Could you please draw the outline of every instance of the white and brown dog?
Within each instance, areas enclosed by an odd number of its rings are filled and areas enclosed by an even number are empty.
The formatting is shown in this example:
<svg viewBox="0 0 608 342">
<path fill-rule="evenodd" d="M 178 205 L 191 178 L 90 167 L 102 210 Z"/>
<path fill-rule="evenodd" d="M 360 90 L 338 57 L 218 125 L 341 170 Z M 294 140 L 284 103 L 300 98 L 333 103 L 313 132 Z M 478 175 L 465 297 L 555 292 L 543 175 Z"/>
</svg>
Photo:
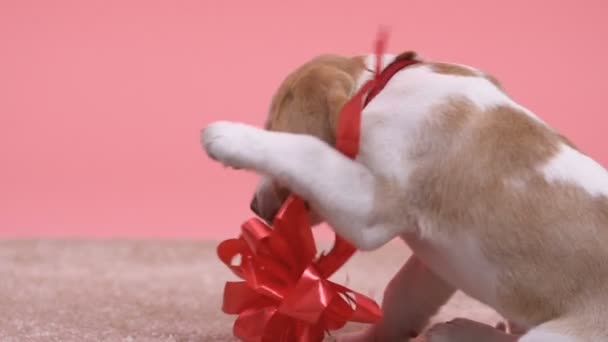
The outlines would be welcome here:
<svg viewBox="0 0 608 342">
<path fill-rule="evenodd" d="M 423 61 L 400 71 L 362 112 L 360 152 L 354 162 L 333 149 L 338 114 L 343 105 L 372 74 L 375 56 L 357 57 L 323 56 L 313 59 L 288 76 L 274 97 L 265 130 L 238 123 L 216 122 L 202 131 L 202 144 L 210 157 L 228 166 L 252 170 L 264 175 L 251 206 L 262 217 L 271 219 L 291 190 L 305 199 L 313 212 L 361 250 L 373 250 L 400 236 L 414 253 L 386 288 L 383 303 L 383 321 L 350 340 L 371 341 L 402 341 L 422 331 L 431 318 L 457 289 L 490 306 L 526 331 L 519 336 L 463 319 L 437 325 L 426 331 L 428 341 L 510 341 L 533 342 L 608 341 L 608 172 L 527 109 L 509 97 L 494 78 L 472 67 Z M 385 55 L 383 66 L 396 57 Z"/>
</svg>

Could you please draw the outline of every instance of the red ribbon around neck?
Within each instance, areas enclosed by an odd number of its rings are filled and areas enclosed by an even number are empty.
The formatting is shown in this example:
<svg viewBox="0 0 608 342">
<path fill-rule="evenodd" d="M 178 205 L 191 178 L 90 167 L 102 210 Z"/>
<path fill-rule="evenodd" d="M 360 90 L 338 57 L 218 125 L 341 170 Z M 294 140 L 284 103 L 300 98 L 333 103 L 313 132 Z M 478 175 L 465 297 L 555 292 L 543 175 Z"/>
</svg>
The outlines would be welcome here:
<svg viewBox="0 0 608 342">
<path fill-rule="evenodd" d="M 238 238 L 224 241 L 217 248 L 219 258 L 243 281 L 225 283 L 223 309 L 225 313 L 238 315 L 233 328 L 235 336 L 246 342 L 317 342 L 323 339 L 327 331 L 339 329 L 349 322 L 373 323 L 381 318 L 380 307 L 371 299 L 327 279 L 349 260 L 356 250 L 353 245 L 336 234 L 334 245 L 329 252 L 318 257 L 307 210 L 302 199 L 292 194 L 277 214 L 271 227 L 256 217 L 243 223 L 241 234 Z M 382 70 L 382 56 L 386 42 L 386 34 L 380 34 L 376 43 L 376 68 L 374 77 L 364 84 L 357 94 L 346 103 L 341 112 L 337 131 L 336 148 L 347 156 L 354 159 L 358 153 L 360 135 L 361 111 L 382 88 L 396 72 L 417 61 L 406 59 L 398 59 Z"/>
</svg>

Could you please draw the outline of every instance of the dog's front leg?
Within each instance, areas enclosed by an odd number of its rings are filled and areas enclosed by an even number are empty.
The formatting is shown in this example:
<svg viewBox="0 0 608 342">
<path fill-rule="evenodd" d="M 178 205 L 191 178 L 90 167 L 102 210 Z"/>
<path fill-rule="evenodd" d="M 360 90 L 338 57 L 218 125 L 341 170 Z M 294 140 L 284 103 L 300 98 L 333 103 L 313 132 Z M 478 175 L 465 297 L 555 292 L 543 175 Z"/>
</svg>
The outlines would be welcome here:
<svg viewBox="0 0 608 342">
<path fill-rule="evenodd" d="M 267 131 L 243 124 L 224 122 L 216 122 L 202 131 L 202 143 L 209 156 L 230 167 L 248 169 L 267 175 L 275 179 L 306 200 L 313 209 L 342 236 L 362 250 L 376 249 L 402 232 L 405 222 L 392 223 L 375 213 L 376 197 L 378 186 L 378 179 L 364 166 L 346 157 L 322 141 L 312 136 Z"/>
<path fill-rule="evenodd" d="M 455 291 L 453 287 L 445 282 L 432 271 L 413 254 L 389 283 L 385 291 L 382 305 L 383 317 L 380 323 L 363 332 L 338 337 L 338 342 L 369 342 L 392 341 L 407 341 L 421 333 L 430 320 L 449 299 Z"/>
</svg>

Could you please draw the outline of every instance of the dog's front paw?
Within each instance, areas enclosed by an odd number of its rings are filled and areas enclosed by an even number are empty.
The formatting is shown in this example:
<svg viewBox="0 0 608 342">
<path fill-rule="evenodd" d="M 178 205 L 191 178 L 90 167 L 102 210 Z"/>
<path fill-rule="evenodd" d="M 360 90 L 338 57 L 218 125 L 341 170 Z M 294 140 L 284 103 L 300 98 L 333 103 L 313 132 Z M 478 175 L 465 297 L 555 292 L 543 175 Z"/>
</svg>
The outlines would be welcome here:
<svg viewBox="0 0 608 342">
<path fill-rule="evenodd" d="M 222 121 L 211 124 L 204 129 L 201 134 L 201 144 L 209 157 L 229 167 L 238 169 L 245 168 L 253 168 L 254 160 L 259 157 L 260 150 L 255 148 L 260 144 L 255 137 L 261 133 L 259 129 L 243 124 Z"/>
</svg>

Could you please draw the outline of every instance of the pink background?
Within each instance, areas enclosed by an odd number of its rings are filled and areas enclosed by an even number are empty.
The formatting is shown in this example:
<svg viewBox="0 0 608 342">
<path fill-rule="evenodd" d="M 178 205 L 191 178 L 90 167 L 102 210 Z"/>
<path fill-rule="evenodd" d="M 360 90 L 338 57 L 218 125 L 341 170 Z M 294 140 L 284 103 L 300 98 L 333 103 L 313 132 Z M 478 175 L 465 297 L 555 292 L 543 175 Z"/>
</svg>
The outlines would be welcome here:
<svg viewBox="0 0 608 342">
<path fill-rule="evenodd" d="M 205 158 L 199 145 L 199 130 L 210 121 L 221 119 L 236 120 L 261 125 L 272 93 L 284 75 L 311 56 L 326 52 L 351 54 L 369 51 L 378 25 L 388 25 L 393 29 L 389 46 L 394 53 L 413 48 L 429 58 L 473 64 L 498 76 L 514 97 L 570 137 L 575 143 L 605 164 L 608 160 L 605 141 L 608 64 L 608 13 L 606 1 L 459 0 L 341 1 L 314 0 L 300 1 L 252 1 L 204 0 L 192 1 L 84 0 L 64 1 L 0 0 L 0 236 L 87 236 L 202 237 L 213 238 L 235 236 L 239 224 L 249 216 L 248 206 L 255 179 L 252 174 L 226 170 Z"/>
</svg>

